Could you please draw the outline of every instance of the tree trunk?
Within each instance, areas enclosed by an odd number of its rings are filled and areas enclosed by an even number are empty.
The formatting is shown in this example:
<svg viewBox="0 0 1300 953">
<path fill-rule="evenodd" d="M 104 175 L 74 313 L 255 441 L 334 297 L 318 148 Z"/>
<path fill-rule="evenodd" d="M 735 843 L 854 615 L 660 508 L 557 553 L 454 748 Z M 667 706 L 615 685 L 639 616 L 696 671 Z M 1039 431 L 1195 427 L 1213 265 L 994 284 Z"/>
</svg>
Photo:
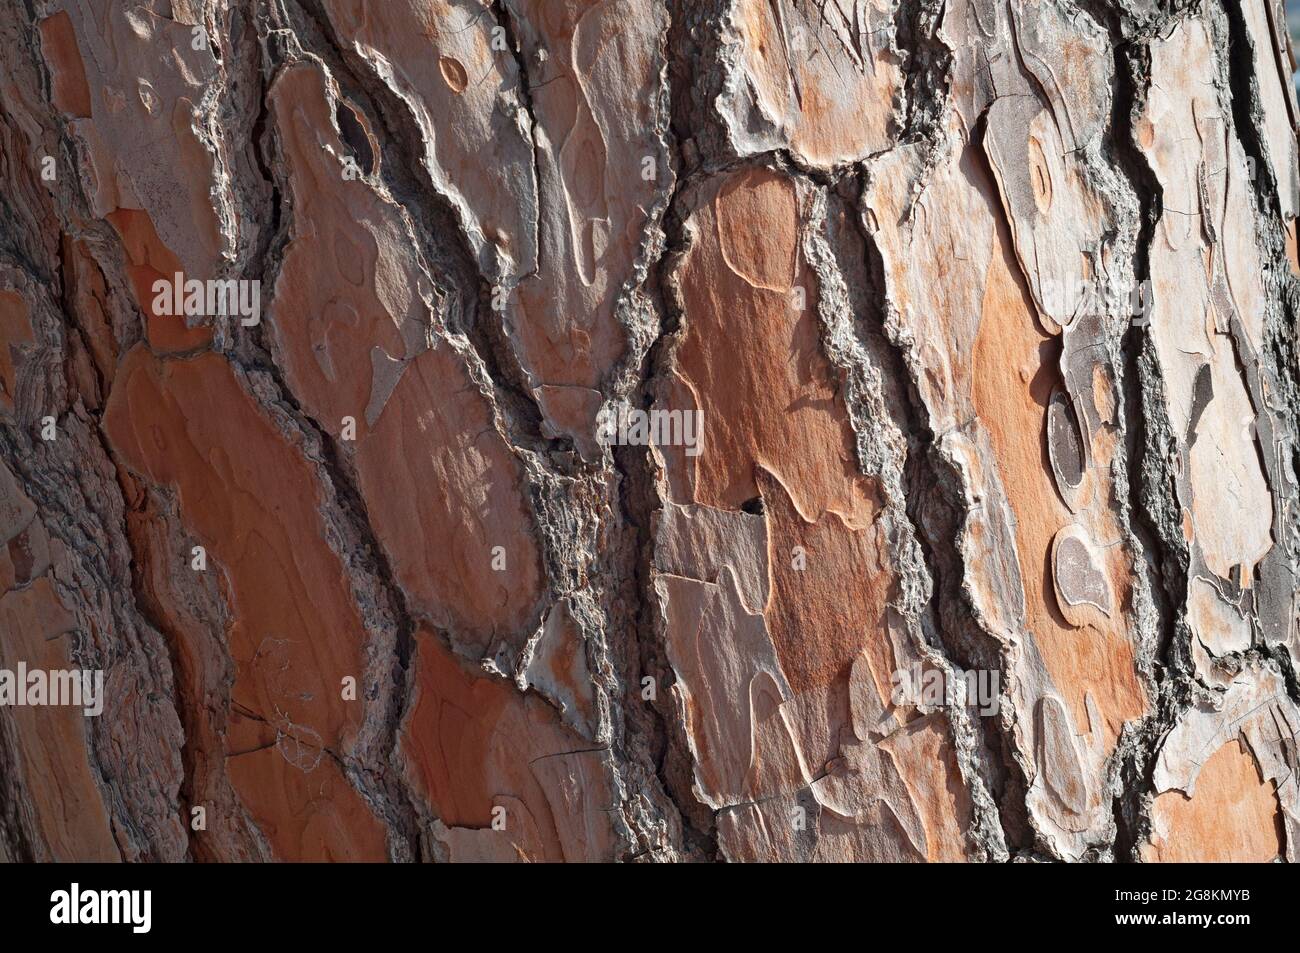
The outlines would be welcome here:
<svg viewBox="0 0 1300 953">
<path fill-rule="evenodd" d="M 0 806 L 0 860 L 790 860 L 1296 860 L 1300 833 L 1297 580 L 1300 540 L 1296 96 L 1281 0 L 157 0 L 24 0 L 0 5 Z"/>
</svg>

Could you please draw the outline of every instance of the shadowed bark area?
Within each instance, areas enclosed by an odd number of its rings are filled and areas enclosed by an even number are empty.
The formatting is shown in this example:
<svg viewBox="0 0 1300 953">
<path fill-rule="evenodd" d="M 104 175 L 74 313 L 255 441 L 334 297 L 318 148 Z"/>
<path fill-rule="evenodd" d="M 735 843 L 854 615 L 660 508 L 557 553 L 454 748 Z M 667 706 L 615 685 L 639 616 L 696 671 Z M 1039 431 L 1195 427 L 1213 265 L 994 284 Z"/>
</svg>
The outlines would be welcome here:
<svg viewBox="0 0 1300 953">
<path fill-rule="evenodd" d="M 1296 860 L 1299 841 L 1300 416 L 1297 105 L 1285 10 L 1280 0 L 21 0 L 0 6 L 0 860 L 787 861 Z M 18 678 L 19 671 L 103 673 L 98 715 Z"/>
</svg>

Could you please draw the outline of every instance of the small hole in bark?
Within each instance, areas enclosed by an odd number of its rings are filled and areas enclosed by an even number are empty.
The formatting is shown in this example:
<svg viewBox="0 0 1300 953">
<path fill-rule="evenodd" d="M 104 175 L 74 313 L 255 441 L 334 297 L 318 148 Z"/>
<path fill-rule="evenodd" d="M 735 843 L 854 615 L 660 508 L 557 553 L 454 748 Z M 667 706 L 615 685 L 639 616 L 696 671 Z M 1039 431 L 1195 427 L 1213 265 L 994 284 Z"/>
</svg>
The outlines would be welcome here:
<svg viewBox="0 0 1300 953">
<path fill-rule="evenodd" d="M 744 512 L 756 515 L 764 515 L 765 509 L 763 501 L 761 497 L 755 497 L 742 504 L 741 508 Z"/>
</svg>

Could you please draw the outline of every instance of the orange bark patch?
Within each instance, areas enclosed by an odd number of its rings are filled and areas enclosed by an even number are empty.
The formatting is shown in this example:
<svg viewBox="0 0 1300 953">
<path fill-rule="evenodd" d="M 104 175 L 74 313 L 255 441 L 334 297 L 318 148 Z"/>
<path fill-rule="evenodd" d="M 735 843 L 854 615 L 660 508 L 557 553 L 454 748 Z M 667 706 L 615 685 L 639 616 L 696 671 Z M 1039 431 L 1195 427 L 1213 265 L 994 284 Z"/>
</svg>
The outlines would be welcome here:
<svg viewBox="0 0 1300 953">
<path fill-rule="evenodd" d="M 521 695 L 508 680 L 473 674 L 443 645 L 439 637 L 424 630 L 417 635 L 416 695 L 402 733 L 402 749 L 415 774 L 414 780 L 441 821 L 449 827 L 491 828 L 494 807 L 505 806 L 503 837 L 512 845 L 511 850 L 529 859 L 550 861 L 608 859 L 612 853 L 612 834 L 607 817 L 613 798 L 593 746 L 559 723 L 555 710 L 535 695 Z"/>
<path fill-rule="evenodd" d="M 391 554 L 397 576 L 419 607 L 442 625 L 477 638 L 477 647 L 486 650 L 495 636 L 521 635 L 532 617 L 542 589 L 541 557 L 524 496 L 522 467 L 492 423 L 491 409 L 470 378 L 458 355 L 446 344 L 420 355 L 407 367 L 383 413 L 356 454 L 360 483 L 376 528 Z M 493 566 L 497 554 L 505 561 L 502 569 Z"/>
<path fill-rule="evenodd" d="M 881 742 L 881 746 L 890 752 L 920 816 L 926 833 L 927 860 L 931 862 L 961 862 L 966 860 L 966 833 L 970 828 L 973 815 L 973 806 L 959 768 L 948 724 L 941 716 L 931 715 L 914 720 Z"/>
<path fill-rule="evenodd" d="M 91 99 L 82 58 L 79 50 L 73 25 L 67 13 L 60 11 L 40 22 L 39 27 L 41 35 L 42 51 L 52 73 L 52 100 L 55 106 L 65 113 L 77 118 L 90 118 L 92 114 Z"/>
<path fill-rule="evenodd" d="M 271 839 L 278 856 L 305 860 L 298 852 L 309 848 L 311 857 L 384 858 L 384 830 L 322 748 L 346 749 L 362 717 L 361 703 L 341 700 L 342 678 L 363 675 L 365 634 L 342 563 L 326 542 L 328 531 L 317 509 L 319 490 L 310 466 L 265 417 L 222 358 L 212 354 L 163 364 L 139 347 L 125 359 L 106 410 L 106 434 L 130 468 L 177 493 L 182 521 L 198 540 L 227 576 L 232 620 L 226 635 L 236 666 L 232 703 L 248 717 L 233 725 L 227 742 L 232 778 L 251 814 Z M 322 790 L 339 817 L 312 827 L 311 812 L 322 810 Z M 264 758 L 238 754 L 277 740 Z M 333 831 L 328 842 L 310 831 Z"/>
<path fill-rule="evenodd" d="M 534 82 L 533 111 L 552 148 L 562 198 L 547 197 L 537 232 L 544 267 L 520 283 L 517 312 L 512 308 L 510 327 L 524 364 L 542 384 L 583 389 L 561 403 L 547 396 L 546 413 L 557 429 L 583 435 L 592 432 L 599 399 L 577 399 L 600 386 L 626 350 L 625 330 L 614 317 L 616 300 L 638 254 L 647 217 L 667 161 L 654 135 L 653 91 L 660 85 L 659 30 L 666 22 L 655 4 L 641 0 L 618 4 L 592 3 L 587 0 L 522 0 L 516 5 L 521 17 L 532 24 L 549 56 L 544 82 Z M 647 156 L 655 160 L 658 172 L 641 164 Z"/>
<path fill-rule="evenodd" d="M 1143 713 L 1146 705 L 1121 609 L 1127 604 L 1127 582 L 1118 553 L 1105 564 L 1113 597 L 1111 618 L 1078 628 L 1070 627 L 1058 608 L 1051 573 L 1052 542 L 1059 529 L 1080 519 L 1070 512 L 1057 495 L 1043 437 L 1046 411 L 1053 387 L 1059 382 L 1059 343 L 1039 330 L 1031 299 L 1008 252 L 1004 230 L 998 230 L 991 259 L 975 353 L 974 402 L 979 417 L 989 433 L 1002 483 L 1016 519 L 1017 557 L 1024 587 L 1026 622 L 1039 647 L 1050 676 L 1070 707 L 1077 731 L 1102 728 L 1108 749 L 1124 722 Z M 1084 703 L 1085 693 L 1093 694 L 1105 724 L 1090 727 Z M 1091 523 L 1110 523 L 1095 512 L 1082 517 Z"/>
<path fill-rule="evenodd" d="M 498 634 L 508 637 L 531 624 L 542 583 L 540 557 L 524 495 L 522 466 L 493 424 L 492 406 L 469 375 L 463 358 L 445 342 L 424 351 L 430 317 L 417 292 L 424 278 L 408 259 L 409 241 L 398 213 L 361 180 L 346 181 L 321 141 L 342 149 L 333 130 L 322 72 L 304 64 L 281 73 L 270 94 L 291 166 L 295 210 L 294 229 L 277 282 L 272 327 L 289 384 L 307 411 L 338 437 L 344 416 L 356 420 L 355 461 L 370 517 L 416 610 L 438 626 L 468 636 L 476 649 L 485 651 Z M 496 546 L 503 547 L 504 568 L 493 568 Z"/>
<path fill-rule="evenodd" d="M 94 763 L 86 746 L 86 718 L 82 709 L 61 706 L 25 707 L 7 708 L 7 717 L 12 719 L 18 755 L 16 770 L 26 788 L 24 802 L 36 812 L 35 821 L 52 860 L 59 862 L 101 862 L 121 860 L 106 807 L 90 767 Z M 26 589 L 11 592 L 0 599 L 0 667 L 13 671 L 21 660 L 31 669 L 64 670 L 74 668 L 63 635 L 74 629 L 76 621 L 62 604 L 47 578 L 38 578 Z"/>
<path fill-rule="evenodd" d="M 120 235 L 128 262 L 126 271 L 139 306 L 146 317 L 147 335 L 150 346 L 159 353 L 179 353 L 207 346 L 212 340 L 212 328 L 203 326 L 188 328 L 185 315 L 161 313 L 153 308 L 156 296 L 153 283 L 163 279 L 171 289 L 176 274 L 182 272 L 179 261 L 160 239 L 148 214 L 138 210 L 119 208 L 106 217 Z"/>
<path fill-rule="evenodd" d="M 673 410 L 697 405 L 703 412 L 703 451 L 697 458 L 672 453 L 674 497 L 732 510 L 759 494 L 754 472 L 760 465 L 778 476 L 804 518 L 816 520 L 828 510 L 839 514 L 850 528 L 868 526 L 876 508 L 871 487 L 858 468 L 851 430 L 835 373 L 822 353 L 815 317 L 813 276 L 800 256 L 797 195 L 789 178 L 767 169 L 751 169 L 735 174 L 721 185 L 713 202 L 696 212 L 697 238 L 687 254 L 680 281 L 686 312 L 684 338 L 675 353 L 678 381 L 670 398 Z M 687 466 L 694 466 L 693 494 L 681 476 Z M 796 282 L 804 289 L 803 308 L 797 307 Z"/>
<path fill-rule="evenodd" d="M 829 513 L 815 524 L 800 516 L 783 485 L 763 471 L 759 478 L 768 519 L 772 588 L 766 615 L 768 627 L 789 685 L 796 694 L 847 680 L 853 660 L 865 647 L 878 682 L 887 685 L 895 665 L 885 634 L 884 611 L 895 581 L 887 560 L 887 540 L 874 524 L 854 531 L 837 514 Z M 807 568 L 792 568 L 794 547 L 802 547 Z"/>
<path fill-rule="evenodd" d="M 1284 837 L 1280 812 L 1273 783 L 1261 779 L 1253 758 L 1239 741 L 1233 740 L 1221 746 L 1199 770 L 1191 798 L 1178 791 L 1168 791 L 1156 797 L 1153 810 L 1154 827 L 1158 833 L 1144 851 L 1144 859 L 1150 862 L 1263 862 L 1272 860 L 1284 852 Z"/>
</svg>

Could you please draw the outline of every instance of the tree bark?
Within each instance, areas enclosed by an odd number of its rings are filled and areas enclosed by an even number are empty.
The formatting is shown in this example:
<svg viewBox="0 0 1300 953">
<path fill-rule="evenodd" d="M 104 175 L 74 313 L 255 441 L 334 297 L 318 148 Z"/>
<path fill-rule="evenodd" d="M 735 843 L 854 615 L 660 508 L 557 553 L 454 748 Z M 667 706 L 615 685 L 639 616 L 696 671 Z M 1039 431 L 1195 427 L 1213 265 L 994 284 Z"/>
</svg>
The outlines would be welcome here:
<svg viewBox="0 0 1300 953">
<path fill-rule="evenodd" d="M 0 9 L 0 671 L 103 672 L 102 715 L 55 703 L 0 706 L 0 860 L 1296 860 L 1300 833 L 1297 560 L 1300 542 L 1296 94 L 1281 0 L 150 0 L 19 0 Z"/>
</svg>

